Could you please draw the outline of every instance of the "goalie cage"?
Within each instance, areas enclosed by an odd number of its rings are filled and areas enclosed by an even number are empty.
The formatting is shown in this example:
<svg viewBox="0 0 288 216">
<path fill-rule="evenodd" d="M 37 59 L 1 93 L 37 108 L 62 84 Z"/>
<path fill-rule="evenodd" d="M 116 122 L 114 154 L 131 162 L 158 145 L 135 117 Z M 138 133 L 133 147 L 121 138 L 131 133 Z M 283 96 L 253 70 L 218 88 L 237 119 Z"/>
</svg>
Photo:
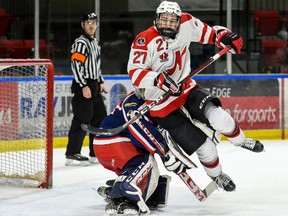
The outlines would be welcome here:
<svg viewBox="0 0 288 216">
<path fill-rule="evenodd" d="M 41 59 L 0 59 L 0 185 L 10 185 L 24 187 L 33 187 L 52 188 L 52 164 L 53 142 L 53 98 L 54 70 L 51 60 Z"/>
</svg>

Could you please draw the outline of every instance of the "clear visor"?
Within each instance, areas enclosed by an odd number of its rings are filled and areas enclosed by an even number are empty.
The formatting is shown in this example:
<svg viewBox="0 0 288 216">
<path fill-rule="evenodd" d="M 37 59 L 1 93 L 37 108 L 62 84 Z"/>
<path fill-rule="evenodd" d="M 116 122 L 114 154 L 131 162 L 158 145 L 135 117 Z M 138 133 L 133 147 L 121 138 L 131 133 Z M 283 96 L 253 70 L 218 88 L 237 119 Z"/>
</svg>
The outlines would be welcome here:
<svg viewBox="0 0 288 216">
<path fill-rule="evenodd" d="M 178 28 L 179 22 L 179 17 L 172 13 L 161 13 L 163 14 L 159 14 L 159 15 L 156 19 L 156 23 L 158 28 L 164 29 L 168 29 L 175 30 Z"/>
</svg>

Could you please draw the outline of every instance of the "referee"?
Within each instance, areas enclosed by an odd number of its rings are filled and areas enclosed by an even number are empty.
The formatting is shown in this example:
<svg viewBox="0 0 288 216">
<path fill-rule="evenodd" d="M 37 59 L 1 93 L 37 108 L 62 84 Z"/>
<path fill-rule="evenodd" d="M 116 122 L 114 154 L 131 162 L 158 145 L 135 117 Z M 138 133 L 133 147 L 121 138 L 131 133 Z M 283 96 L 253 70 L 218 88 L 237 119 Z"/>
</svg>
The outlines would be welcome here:
<svg viewBox="0 0 288 216">
<path fill-rule="evenodd" d="M 89 154 L 90 158 L 81 155 L 81 151 L 86 132 L 81 129 L 81 123 L 89 124 L 95 127 L 98 127 L 107 114 L 101 94 L 101 93 L 105 92 L 104 81 L 101 71 L 100 64 L 101 66 L 100 51 L 101 51 L 98 40 L 95 37 L 95 33 L 97 29 L 97 23 L 98 19 L 96 13 L 92 13 L 88 14 L 84 14 L 82 18 L 81 25 L 84 33 L 78 38 L 75 41 L 71 49 L 71 66 L 74 76 L 71 88 L 73 94 L 72 101 L 73 116 L 68 136 L 68 142 L 66 152 L 66 166 L 82 165 L 85 166 L 97 162 L 93 149 L 93 143 L 94 135 L 89 133 Z"/>
</svg>

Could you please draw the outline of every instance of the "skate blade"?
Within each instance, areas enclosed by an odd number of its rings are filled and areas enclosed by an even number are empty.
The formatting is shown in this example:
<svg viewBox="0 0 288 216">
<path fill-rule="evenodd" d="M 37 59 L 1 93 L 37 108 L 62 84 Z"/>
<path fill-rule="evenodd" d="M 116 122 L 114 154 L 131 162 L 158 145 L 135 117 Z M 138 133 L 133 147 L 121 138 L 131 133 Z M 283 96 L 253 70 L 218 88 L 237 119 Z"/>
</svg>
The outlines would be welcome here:
<svg viewBox="0 0 288 216">
<path fill-rule="evenodd" d="M 81 166 L 83 167 L 91 165 L 89 162 L 90 161 L 79 161 L 71 159 L 67 159 L 65 163 L 66 166 Z"/>
<path fill-rule="evenodd" d="M 90 157 L 89 159 L 89 163 L 92 165 L 100 164 L 99 163 L 99 162 L 96 157 Z"/>
</svg>

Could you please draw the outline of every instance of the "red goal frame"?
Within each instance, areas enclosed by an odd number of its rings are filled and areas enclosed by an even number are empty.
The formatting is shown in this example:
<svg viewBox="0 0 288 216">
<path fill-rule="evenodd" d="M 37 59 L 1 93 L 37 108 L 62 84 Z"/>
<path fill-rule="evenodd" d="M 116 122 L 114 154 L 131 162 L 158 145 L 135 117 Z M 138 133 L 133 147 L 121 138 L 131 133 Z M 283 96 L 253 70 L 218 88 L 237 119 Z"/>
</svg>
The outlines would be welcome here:
<svg viewBox="0 0 288 216">
<path fill-rule="evenodd" d="M 0 59 L 0 66 L 29 66 L 46 65 L 48 70 L 46 79 L 47 81 L 47 94 L 46 113 L 47 111 L 46 120 L 47 124 L 46 131 L 46 160 L 45 179 L 41 184 L 39 187 L 46 188 L 52 188 L 53 184 L 53 128 L 53 118 L 54 112 L 53 112 L 54 90 L 54 67 L 52 61 L 48 59 Z"/>
</svg>

